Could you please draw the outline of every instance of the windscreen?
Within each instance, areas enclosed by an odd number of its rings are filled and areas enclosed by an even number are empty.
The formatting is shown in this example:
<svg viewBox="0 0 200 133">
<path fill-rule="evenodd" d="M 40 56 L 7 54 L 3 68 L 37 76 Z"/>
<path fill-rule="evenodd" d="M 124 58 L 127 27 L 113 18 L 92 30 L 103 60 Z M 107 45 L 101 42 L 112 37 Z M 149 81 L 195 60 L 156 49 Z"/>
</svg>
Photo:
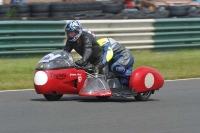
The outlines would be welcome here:
<svg viewBox="0 0 200 133">
<path fill-rule="evenodd" d="M 108 84 L 107 84 L 105 80 L 105 76 L 100 74 L 97 74 L 88 76 L 84 83 L 84 85 L 79 92 L 79 95 L 82 96 L 112 96 L 112 93 L 110 89 Z"/>
<path fill-rule="evenodd" d="M 39 70 L 49 70 L 54 69 L 67 68 L 74 67 L 74 61 L 71 55 L 67 52 L 63 50 L 58 50 L 60 51 L 56 51 L 46 55 L 38 62 L 36 69 Z"/>
</svg>

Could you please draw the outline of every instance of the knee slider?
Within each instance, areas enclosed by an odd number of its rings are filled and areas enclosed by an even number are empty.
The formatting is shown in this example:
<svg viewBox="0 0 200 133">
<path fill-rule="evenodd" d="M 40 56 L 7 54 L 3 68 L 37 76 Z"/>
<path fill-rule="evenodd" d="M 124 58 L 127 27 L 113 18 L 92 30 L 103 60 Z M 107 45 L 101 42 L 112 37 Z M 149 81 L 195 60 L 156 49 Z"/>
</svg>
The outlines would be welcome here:
<svg viewBox="0 0 200 133">
<path fill-rule="evenodd" d="M 125 67 L 118 65 L 117 65 L 113 67 L 113 72 L 119 74 L 124 74 L 126 71 Z"/>
</svg>

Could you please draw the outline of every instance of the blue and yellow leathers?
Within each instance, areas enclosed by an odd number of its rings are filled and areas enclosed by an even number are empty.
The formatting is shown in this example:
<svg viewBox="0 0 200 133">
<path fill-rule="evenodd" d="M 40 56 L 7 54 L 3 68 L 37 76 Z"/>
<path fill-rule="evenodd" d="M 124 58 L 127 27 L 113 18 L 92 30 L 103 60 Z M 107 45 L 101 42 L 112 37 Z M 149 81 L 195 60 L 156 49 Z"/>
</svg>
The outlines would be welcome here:
<svg viewBox="0 0 200 133">
<path fill-rule="evenodd" d="M 97 41 L 99 45 L 103 48 L 104 52 L 103 58 L 102 60 L 102 64 L 105 65 L 108 63 L 109 63 L 110 69 L 116 75 L 120 81 L 121 84 L 128 84 L 129 82 L 130 75 L 131 75 L 134 62 L 134 58 L 131 52 L 123 46 L 120 44 L 115 40 L 111 38 L 102 38 Z"/>
</svg>

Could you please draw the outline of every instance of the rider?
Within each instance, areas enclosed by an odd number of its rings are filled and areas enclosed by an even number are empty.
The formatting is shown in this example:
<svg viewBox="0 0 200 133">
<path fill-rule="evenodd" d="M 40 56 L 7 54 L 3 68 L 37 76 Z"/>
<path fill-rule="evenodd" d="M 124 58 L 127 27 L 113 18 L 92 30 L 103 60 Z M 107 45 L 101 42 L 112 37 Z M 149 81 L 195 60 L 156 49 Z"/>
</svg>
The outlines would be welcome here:
<svg viewBox="0 0 200 133">
<path fill-rule="evenodd" d="M 110 65 L 110 70 L 117 76 L 119 80 L 122 85 L 129 86 L 129 79 L 132 73 L 132 69 L 134 61 L 134 58 L 130 50 L 127 49 L 112 38 L 104 38 L 97 40 L 98 44 L 103 48 L 104 52 L 103 58 L 99 66 L 99 69 L 102 69 L 108 62 Z M 113 51 L 113 55 L 112 53 Z"/>
<path fill-rule="evenodd" d="M 78 54 L 82 56 L 83 57 L 79 60 L 75 61 L 76 64 L 80 66 L 84 66 L 89 62 L 94 65 L 98 65 L 101 62 L 103 54 L 103 50 L 99 45 L 95 37 L 89 33 L 85 31 L 82 30 L 82 27 L 80 23 L 76 20 L 70 20 L 72 21 L 68 21 L 65 27 L 65 31 L 68 39 L 64 48 L 64 50 L 69 52 L 69 53 L 74 49 Z"/>
</svg>

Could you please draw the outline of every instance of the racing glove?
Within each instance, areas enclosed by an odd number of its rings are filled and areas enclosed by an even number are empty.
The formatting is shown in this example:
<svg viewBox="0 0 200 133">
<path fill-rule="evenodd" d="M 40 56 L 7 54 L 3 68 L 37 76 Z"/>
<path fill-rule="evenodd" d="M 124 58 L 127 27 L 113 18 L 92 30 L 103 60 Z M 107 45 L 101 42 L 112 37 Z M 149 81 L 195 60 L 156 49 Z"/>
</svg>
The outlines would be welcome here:
<svg viewBox="0 0 200 133">
<path fill-rule="evenodd" d="M 82 59 L 75 61 L 75 64 L 79 66 L 86 66 L 87 64 L 87 62 L 82 60 Z"/>
<path fill-rule="evenodd" d="M 99 64 L 95 66 L 94 71 L 95 73 L 99 73 L 104 66 L 101 62 Z"/>
<path fill-rule="evenodd" d="M 94 66 L 95 65 L 91 64 L 88 63 L 86 67 L 87 70 L 91 69 L 90 70 L 94 71 Z"/>
</svg>

